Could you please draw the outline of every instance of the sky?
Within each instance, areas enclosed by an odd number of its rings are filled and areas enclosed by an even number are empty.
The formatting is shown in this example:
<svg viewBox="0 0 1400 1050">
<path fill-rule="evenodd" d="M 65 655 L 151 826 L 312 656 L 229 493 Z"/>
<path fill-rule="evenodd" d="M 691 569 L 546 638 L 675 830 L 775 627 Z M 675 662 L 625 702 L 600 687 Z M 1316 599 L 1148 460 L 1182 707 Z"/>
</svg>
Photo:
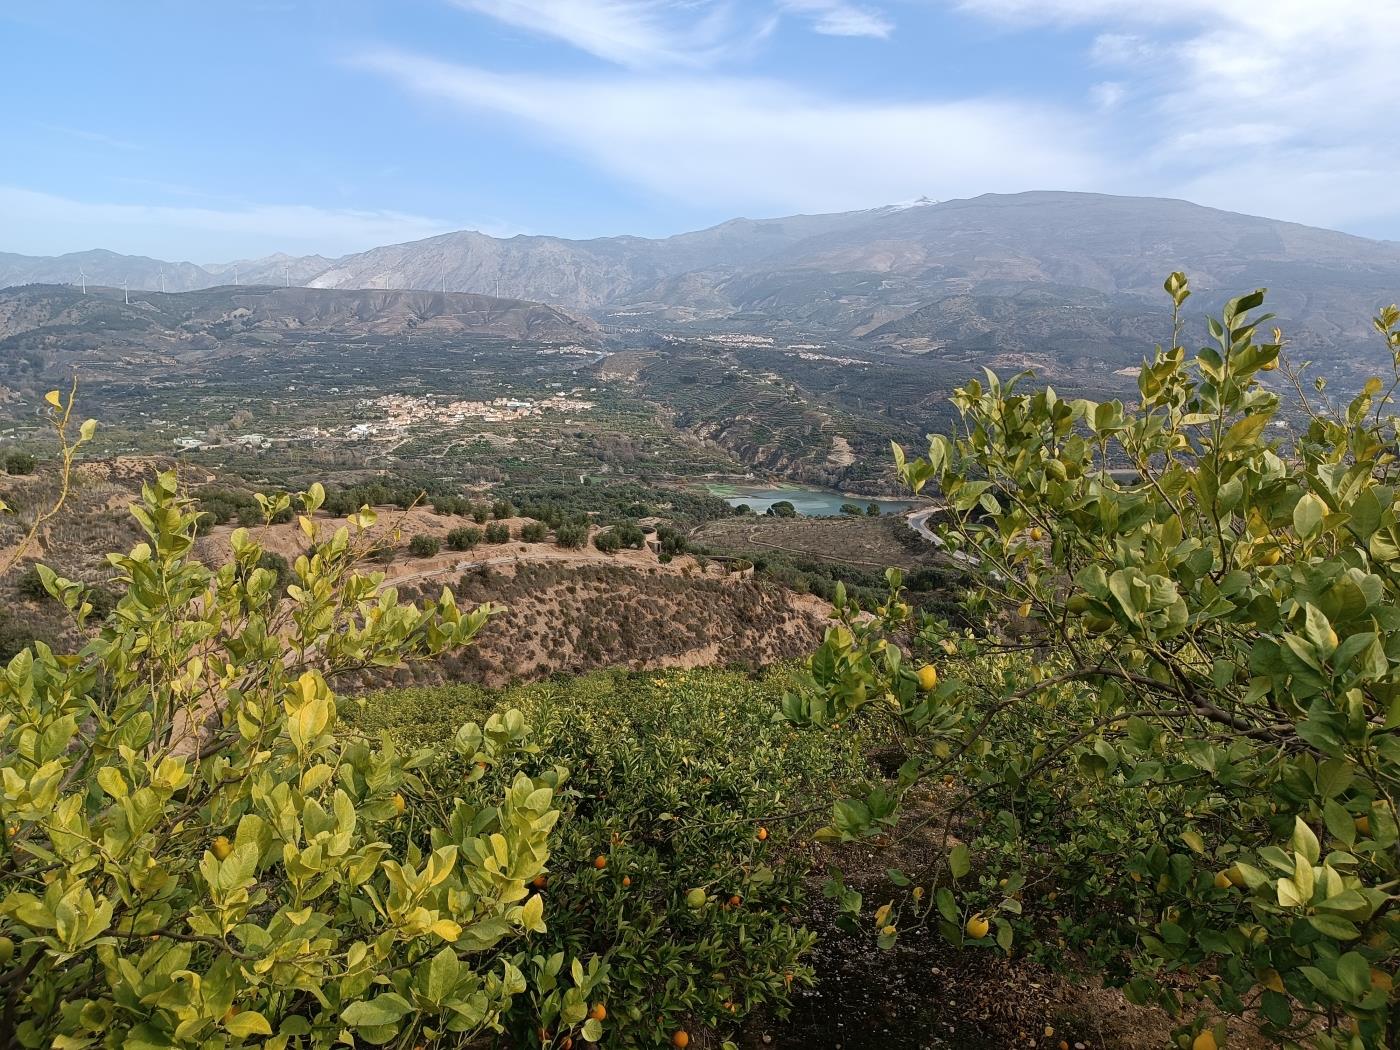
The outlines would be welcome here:
<svg viewBox="0 0 1400 1050">
<path fill-rule="evenodd" d="M 938 200 L 1043 188 L 1186 198 L 1201 204 L 1400 240 L 1400 0 L 792 0 L 69 0 L 63 4 L 0 0 L 0 88 L 7 103 L 0 157 L 0 251 L 47 255 L 96 247 L 200 263 L 285 253 L 335 255 L 458 229 L 587 237 L 627 233 L 657 237 L 746 217 L 875 207 L 925 196 Z"/>
</svg>

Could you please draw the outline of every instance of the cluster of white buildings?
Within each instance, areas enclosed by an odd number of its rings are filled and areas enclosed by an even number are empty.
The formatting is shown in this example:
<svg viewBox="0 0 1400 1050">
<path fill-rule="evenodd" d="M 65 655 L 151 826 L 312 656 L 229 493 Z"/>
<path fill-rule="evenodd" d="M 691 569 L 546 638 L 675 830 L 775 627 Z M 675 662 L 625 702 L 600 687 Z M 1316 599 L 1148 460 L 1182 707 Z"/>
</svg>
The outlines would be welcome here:
<svg viewBox="0 0 1400 1050">
<path fill-rule="evenodd" d="M 573 413 L 587 411 L 595 407 L 594 403 L 575 396 L 579 390 L 536 398 L 516 398 L 500 397 L 489 400 L 456 400 L 446 402 L 430 397 L 401 394 L 389 394 L 359 402 L 359 411 L 380 413 L 381 419 L 353 424 L 347 432 L 351 439 L 363 439 L 402 432 L 408 428 L 426 423 L 459 424 L 470 421 L 489 423 L 511 423 L 554 412 Z"/>
</svg>

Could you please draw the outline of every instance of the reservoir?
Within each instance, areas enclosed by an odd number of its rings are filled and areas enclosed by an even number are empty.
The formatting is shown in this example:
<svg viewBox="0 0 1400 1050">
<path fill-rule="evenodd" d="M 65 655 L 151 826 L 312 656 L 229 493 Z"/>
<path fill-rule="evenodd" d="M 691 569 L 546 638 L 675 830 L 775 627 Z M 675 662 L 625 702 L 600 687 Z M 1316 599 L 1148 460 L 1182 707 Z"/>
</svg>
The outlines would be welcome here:
<svg viewBox="0 0 1400 1050">
<path fill-rule="evenodd" d="M 732 506 L 746 505 L 757 514 L 764 514 L 775 502 L 786 501 L 792 503 L 798 514 L 804 516 L 838 516 L 842 505 L 849 503 L 864 509 L 872 502 L 879 507 L 882 514 L 901 513 L 915 506 L 915 501 L 882 499 L 847 495 L 835 490 L 790 484 L 743 484 L 713 483 L 706 486 L 709 493 L 722 498 Z"/>
</svg>

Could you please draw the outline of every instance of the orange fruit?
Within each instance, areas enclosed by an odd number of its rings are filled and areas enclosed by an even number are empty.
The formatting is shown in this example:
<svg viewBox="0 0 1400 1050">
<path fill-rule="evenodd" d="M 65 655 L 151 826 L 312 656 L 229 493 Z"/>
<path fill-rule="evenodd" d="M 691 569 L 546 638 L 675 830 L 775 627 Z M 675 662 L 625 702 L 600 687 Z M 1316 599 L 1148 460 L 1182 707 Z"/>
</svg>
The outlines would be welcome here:
<svg viewBox="0 0 1400 1050">
<path fill-rule="evenodd" d="M 732 895 L 729 899 L 730 906 L 735 907 L 739 907 L 742 901 L 740 895 Z"/>
<path fill-rule="evenodd" d="M 594 867 L 600 870 L 606 868 L 608 862 L 607 861 L 607 856 L 599 854 L 595 859 L 593 863 Z"/>
<path fill-rule="evenodd" d="M 533 879 L 531 883 L 532 886 L 538 889 L 542 889 L 547 887 L 548 881 L 546 874 L 540 874 Z"/>
<path fill-rule="evenodd" d="M 1218 1045 L 1214 1035 L 1210 1030 L 1205 1030 L 1196 1036 L 1192 1043 L 1192 1050 L 1218 1050 Z"/>
<path fill-rule="evenodd" d="M 605 1020 L 607 1016 L 607 1011 L 605 1005 L 601 1002 L 594 1005 L 590 1011 L 588 1016 L 592 1019 L 600 1022 Z"/>
<path fill-rule="evenodd" d="M 632 881 L 629 876 L 624 876 L 622 880 L 622 885 L 625 887 L 630 887 Z"/>
<path fill-rule="evenodd" d="M 681 1048 L 688 1047 L 690 1040 L 688 1033 L 684 1030 L 678 1030 L 671 1036 L 671 1042 L 674 1047 Z"/>
<path fill-rule="evenodd" d="M 759 842 L 768 840 L 769 833 L 766 827 L 759 827 L 756 836 Z"/>
</svg>

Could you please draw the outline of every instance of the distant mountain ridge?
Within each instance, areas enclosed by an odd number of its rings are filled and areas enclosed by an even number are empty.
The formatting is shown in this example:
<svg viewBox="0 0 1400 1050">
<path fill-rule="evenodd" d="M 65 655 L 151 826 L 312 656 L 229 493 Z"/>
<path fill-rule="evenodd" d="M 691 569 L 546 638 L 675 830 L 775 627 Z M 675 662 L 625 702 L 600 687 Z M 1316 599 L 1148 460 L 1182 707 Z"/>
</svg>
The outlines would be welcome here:
<svg viewBox="0 0 1400 1050">
<path fill-rule="evenodd" d="M 0 290 L 0 353 L 44 352 L 104 358 L 154 353 L 204 353 L 222 348 L 270 344 L 295 333 L 328 333 L 342 339 L 394 337 L 410 334 L 432 337 L 471 335 L 540 342 L 596 343 L 598 326 L 542 304 L 470 294 L 391 290 L 338 290 L 278 287 L 220 287 L 177 293 L 133 292 L 128 299 L 123 290 L 89 284 L 86 294 L 70 285 L 27 285 Z"/>
<path fill-rule="evenodd" d="M 0 284 L 76 279 L 80 267 L 96 283 L 152 287 L 162 274 L 170 291 L 241 281 L 341 289 L 437 289 L 520 298 L 594 316 L 621 332 L 730 326 L 808 332 L 908 352 L 936 352 L 951 341 L 966 349 L 983 337 L 1003 349 L 1025 347 L 1030 339 L 1064 339 L 1071 353 L 1106 339 L 1151 342 L 1165 305 L 1160 283 L 1171 270 L 1185 270 L 1199 294 L 1190 309 L 1210 309 L 1226 296 L 1267 285 L 1270 306 L 1307 353 L 1351 355 L 1367 336 L 1369 319 L 1380 305 L 1400 299 L 1400 245 L 1167 199 L 1038 191 L 766 220 L 735 219 L 711 228 L 658 239 L 625 236 L 580 240 L 543 236 L 495 238 L 477 232 L 457 232 L 332 259 L 287 256 L 203 266 L 93 252 L 43 259 L 0 254 Z"/>
</svg>

